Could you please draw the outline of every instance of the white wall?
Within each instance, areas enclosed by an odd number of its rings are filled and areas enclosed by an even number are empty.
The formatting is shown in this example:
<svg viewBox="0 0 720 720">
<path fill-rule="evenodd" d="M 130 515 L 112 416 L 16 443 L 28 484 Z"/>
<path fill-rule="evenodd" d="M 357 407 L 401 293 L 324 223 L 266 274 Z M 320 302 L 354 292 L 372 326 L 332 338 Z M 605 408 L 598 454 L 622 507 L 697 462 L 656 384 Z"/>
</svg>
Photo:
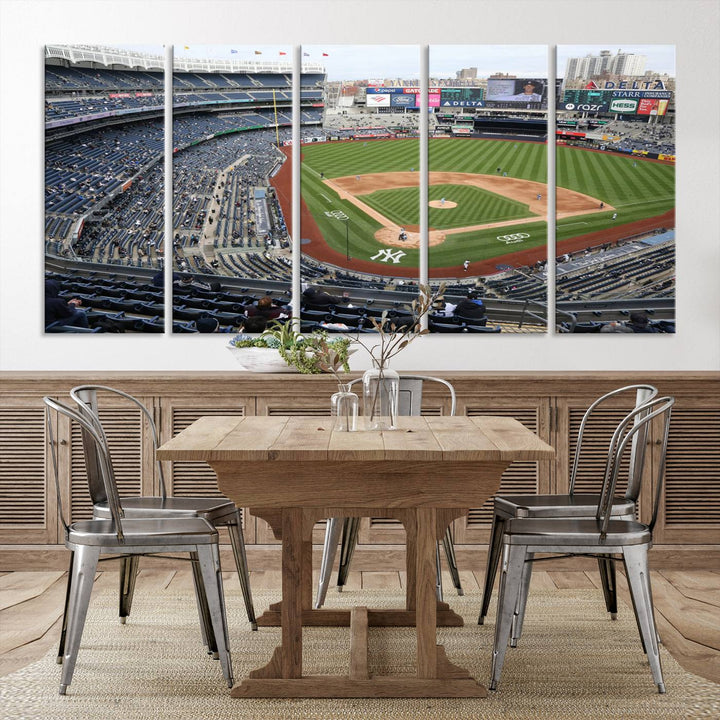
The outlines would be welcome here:
<svg viewBox="0 0 720 720">
<path fill-rule="evenodd" d="M 677 239 L 677 335 L 528 336 L 434 336 L 421 338 L 395 361 L 397 369 L 540 370 L 720 370 L 720 108 L 718 88 L 720 3 L 716 0 L 563 0 L 486 2 L 482 0 L 359 0 L 143 1 L 70 2 L 29 0 L 0 2 L 1 133 L 0 238 L 0 370 L 231 370 L 237 367 L 223 347 L 228 336 L 43 335 L 41 331 L 43 247 L 43 45 L 47 42 L 79 43 L 250 44 L 270 43 L 471 44 L 491 43 L 602 44 L 615 49 L 633 42 L 677 45 Z M 353 365 L 359 370 L 367 365 L 366 358 L 357 353 Z"/>
</svg>

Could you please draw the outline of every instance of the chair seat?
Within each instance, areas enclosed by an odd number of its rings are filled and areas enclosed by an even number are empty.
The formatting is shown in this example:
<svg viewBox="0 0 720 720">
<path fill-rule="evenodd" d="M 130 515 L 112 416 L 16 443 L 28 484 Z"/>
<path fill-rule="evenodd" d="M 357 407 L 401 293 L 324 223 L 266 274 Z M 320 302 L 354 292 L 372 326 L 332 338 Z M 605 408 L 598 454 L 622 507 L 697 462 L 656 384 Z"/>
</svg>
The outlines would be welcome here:
<svg viewBox="0 0 720 720">
<path fill-rule="evenodd" d="M 167 518 L 123 519 L 122 526 L 124 537 L 124 542 L 118 541 L 116 528 L 111 520 L 99 519 L 74 522 L 69 528 L 67 544 L 114 547 L 150 545 L 157 546 L 212 544 L 218 542 L 218 534 L 214 527 L 202 518 L 189 517 L 187 518 Z"/>
<path fill-rule="evenodd" d="M 120 503 L 126 518 L 146 518 L 157 517 L 159 513 L 164 517 L 195 517 L 200 516 L 211 522 L 236 512 L 236 505 L 224 497 L 211 498 L 205 497 L 168 497 L 164 499 L 159 496 L 131 496 L 121 498 Z M 94 504 L 93 511 L 95 519 L 110 519 L 110 512 L 107 502 Z"/>
<path fill-rule="evenodd" d="M 510 517 L 525 518 L 557 518 L 572 517 L 585 518 L 594 517 L 599 501 L 599 494 L 570 494 L 528 495 L 499 495 L 495 497 L 495 512 Z M 611 515 L 619 517 L 633 517 L 635 512 L 635 503 L 620 496 L 616 496 L 613 500 Z"/>
<path fill-rule="evenodd" d="M 604 546 L 635 545 L 647 544 L 651 542 L 651 533 L 647 526 L 633 520 L 609 520 L 607 534 L 601 537 L 598 527 L 598 521 L 594 519 L 569 519 L 515 519 L 509 520 L 505 529 L 504 542 L 512 545 L 549 546 Z"/>
</svg>

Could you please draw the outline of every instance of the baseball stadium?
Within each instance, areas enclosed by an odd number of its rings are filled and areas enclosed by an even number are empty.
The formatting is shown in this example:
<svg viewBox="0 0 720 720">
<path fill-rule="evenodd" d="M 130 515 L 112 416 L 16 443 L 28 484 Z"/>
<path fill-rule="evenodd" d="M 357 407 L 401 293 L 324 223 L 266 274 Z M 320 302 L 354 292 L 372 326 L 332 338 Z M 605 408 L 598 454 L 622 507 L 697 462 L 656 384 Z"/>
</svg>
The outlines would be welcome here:
<svg viewBox="0 0 720 720">
<path fill-rule="evenodd" d="M 372 332 L 371 320 L 386 310 L 390 319 L 401 317 L 417 289 L 421 213 L 428 211 L 430 281 L 446 283 L 445 305 L 430 317 L 430 331 L 461 333 L 544 333 L 553 322 L 558 332 L 600 332 L 641 309 L 658 332 L 674 332 L 674 106 L 671 99 L 653 120 L 615 112 L 610 98 L 593 113 L 583 109 L 586 90 L 558 88 L 556 220 L 556 317 L 547 318 L 547 81 L 542 79 L 488 80 L 472 86 L 430 86 L 428 208 L 420 208 L 420 98 L 417 80 L 395 87 L 329 82 L 322 62 L 303 61 L 300 92 L 301 144 L 301 272 L 305 293 L 300 308 L 303 329 Z M 279 50 L 272 60 L 186 58 L 176 52 L 173 76 L 173 238 L 167 250 L 163 230 L 163 58 L 159 55 L 89 46 L 47 46 L 46 55 L 46 274 L 60 299 L 80 301 L 89 326 L 71 327 L 58 323 L 50 332 L 163 332 L 163 258 L 173 262 L 173 331 L 187 333 L 247 329 L 261 299 L 270 298 L 269 319 L 291 315 L 292 107 L 292 66 Z M 483 310 L 469 316 L 451 310 L 470 295 Z M 531 102 L 516 102 L 523 83 L 536 94 Z"/>
</svg>

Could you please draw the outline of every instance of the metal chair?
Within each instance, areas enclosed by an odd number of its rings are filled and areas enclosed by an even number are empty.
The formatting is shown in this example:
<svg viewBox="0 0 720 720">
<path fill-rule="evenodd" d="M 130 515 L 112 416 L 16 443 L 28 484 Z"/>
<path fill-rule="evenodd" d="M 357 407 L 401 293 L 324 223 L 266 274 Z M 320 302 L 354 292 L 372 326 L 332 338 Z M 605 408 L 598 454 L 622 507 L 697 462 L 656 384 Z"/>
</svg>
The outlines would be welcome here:
<svg viewBox="0 0 720 720">
<path fill-rule="evenodd" d="M 580 424 L 570 478 L 569 493 L 545 495 L 497 495 L 494 500 L 494 513 L 486 566 L 484 587 L 478 624 L 483 624 L 487 614 L 501 554 L 503 533 L 508 520 L 515 518 L 593 518 L 596 511 L 599 494 L 575 493 L 575 486 L 582 455 L 584 432 L 596 409 L 610 399 L 626 393 L 634 393 L 636 407 L 656 397 L 659 391 L 651 385 L 639 384 L 619 388 L 600 397 L 589 406 Z M 633 438 L 629 465 L 627 489 L 623 497 L 614 497 L 611 509 L 613 517 L 630 519 L 634 516 L 641 480 L 640 475 L 645 446 L 647 428 Z M 617 609 L 614 564 L 598 556 L 598 562 L 607 609 L 612 619 L 616 619 Z"/>
<path fill-rule="evenodd" d="M 542 518 L 509 520 L 505 526 L 503 537 L 503 565 L 500 584 L 491 674 L 490 689 L 497 690 L 507 645 L 515 646 L 521 635 L 527 597 L 522 588 L 537 553 L 558 553 L 564 556 L 599 556 L 607 561 L 623 561 L 644 652 L 647 656 L 653 679 L 660 694 L 665 691 L 659 654 L 647 557 L 648 551 L 652 544 L 652 532 L 657 516 L 663 481 L 670 420 L 674 398 L 668 396 L 654 399 L 632 410 L 619 424 L 613 435 L 609 446 L 603 484 L 594 519 L 548 519 Z M 654 502 L 651 522 L 647 525 L 631 519 L 617 519 L 612 514 L 613 497 L 623 456 L 635 437 L 645 434 L 656 417 L 660 427 L 661 447 L 654 485 Z"/>
<path fill-rule="evenodd" d="M 201 517 L 216 527 L 227 527 L 245 604 L 247 616 L 253 630 L 258 630 L 252 599 L 240 514 L 234 503 L 224 496 L 212 497 L 167 497 L 162 464 L 156 460 L 160 496 L 133 496 L 119 498 L 126 518 L 162 517 L 167 518 Z M 80 414 L 91 423 L 107 445 L 107 438 L 99 417 L 99 406 L 98 393 L 105 392 L 127 400 L 141 411 L 151 430 L 154 454 L 158 444 L 158 432 L 151 413 L 139 400 L 120 390 L 102 385 L 82 385 L 71 389 L 70 396 L 75 400 Z M 84 443 L 85 460 L 88 471 L 88 482 L 93 503 L 93 518 L 106 519 L 110 517 L 108 505 L 93 443 Z M 138 564 L 138 556 L 122 561 L 120 576 L 120 595 L 119 612 L 120 620 L 123 624 L 130 613 Z M 61 644 L 59 656 L 63 653 Z"/>
<path fill-rule="evenodd" d="M 105 440 L 90 421 L 59 401 L 44 396 L 47 428 L 57 493 L 59 514 L 65 530 L 65 545 L 72 552 L 68 579 L 66 605 L 61 644 L 63 650 L 59 662 L 63 665 L 59 693 L 64 695 L 72 680 L 97 566 L 101 553 L 125 559 L 158 553 L 188 553 L 193 566 L 202 635 L 207 644 L 215 647 L 227 685 L 231 687 L 233 682 L 219 553 L 217 530 L 201 517 L 163 518 L 126 518 L 120 503 L 111 460 Z M 92 457 L 98 468 L 106 496 L 109 518 L 81 521 L 70 524 L 66 521 L 62 506 L 52 410 L 82 427 L 84 444 L 93 444 L 94 450 L 85 457 Z"/>
<path fill-rule="evenodd" d="M 337 586 L 339 593 L 346 583 L 351 559 L 358 540 L 360 518 L 328 518 L 327 523 L 316 599 L 314 607 L 319 609 L 324 604 L 337 548 L 340 541 L 341 547 Z M 456 410 L 456 394 L 454 388 L 448 381 L 430 376 L 404 374 L 400 377 L 398 407 L 398 416 L 419 416 L 421 412 L 422 390 L 424 381 L 436 382 L 446 387 L 450 393 L 451 401 L 450 415 L 454 417 Z M 463 595 L 454 549 L 452 530 L 448 528 L 443 538 L 442 543 L 453 583 L 459 595 Z M 440 556 L 438 551 L 436 555 L 437 573 L 436 593 L 439 600 L 443 597 Z M 362 378 L 357 378 L 348 384 L 352 385 L 362 382 Z"/>
</svg>

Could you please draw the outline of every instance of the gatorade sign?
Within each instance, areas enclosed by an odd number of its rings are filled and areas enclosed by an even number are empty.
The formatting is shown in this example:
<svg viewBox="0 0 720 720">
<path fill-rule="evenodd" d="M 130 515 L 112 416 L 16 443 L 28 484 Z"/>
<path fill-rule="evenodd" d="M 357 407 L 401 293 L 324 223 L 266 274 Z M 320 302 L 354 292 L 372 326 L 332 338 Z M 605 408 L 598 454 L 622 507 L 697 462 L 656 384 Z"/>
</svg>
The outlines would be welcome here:
<svg viewBox="0 0 720 720">
<path fill-rule="evenodd" d="M 631 114 L 636 112 L 638 104 L 638 101 L 633 99 L 613 99 L 610 104 L 610 112 Z"/>
</svg>

